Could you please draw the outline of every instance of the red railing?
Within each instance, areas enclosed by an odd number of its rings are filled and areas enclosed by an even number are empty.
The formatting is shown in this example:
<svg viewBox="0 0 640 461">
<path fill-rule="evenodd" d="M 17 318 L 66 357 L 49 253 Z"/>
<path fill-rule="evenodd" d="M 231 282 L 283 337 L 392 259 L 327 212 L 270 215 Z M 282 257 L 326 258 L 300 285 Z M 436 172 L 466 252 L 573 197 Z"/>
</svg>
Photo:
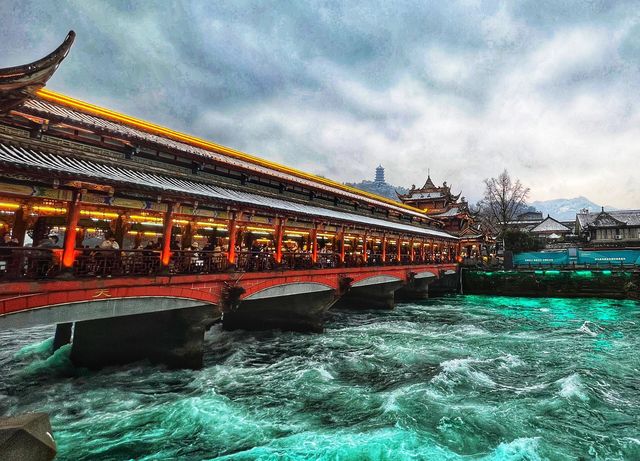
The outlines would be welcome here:
<svg viewBox="0 0 640 461">
<path fill-rule="evenodd" d="M 297 269 L 310 269 L 314 267 L 311 253 L 307 252 L 285 252 L 282 256 L 282 262 L 281 267 L 284 269 L 294 270 Z"/>
<path fill-rule="evenodd" d="M 174 251 L 172 253 L 169 271 L 172 273 L 185 274 L 194 273 L 209 273 L 224 272 L 229 267 L 226 253 L 219 251 L 196 251 L 190 250 L 188 251 Z"/>
<path fill-rule="evenodd" d="M 0 247 L 0 277 L 37 279 L 54 277 L 60 273 L 60 261 L 62 249 L 52 249 L 20 247 Z"/>
<path fill-rule="evenodd" d="M 61 265 L 62 249 L 18 247 L 0 247 L 0 279 L 46 279 L 55 278 L 63 272 L 69 273 L 76 277 L 110 277 L 154 275 L 163 273 L 170 274 L 204 274 L 219 273 L 231 270 L 249 272 L 280 270 L 301 270 L 317 268 L 325 268 L 444 263 L 438 256 L 433 262 L 428 255 L 423 261 L 420 255 L 414 255 L 414 261 L 410 260 L 410 255 L 402 254 L 399 262 L 395 253 L 386 255 L 385 262 L 380 253 L 356 254 L 346 254 L 342 264 L 338 253 L 319 252 L 314 263 L 310 252 L 284 252 L 280 263 L 276 262 L 275 256 L 272 252 L 242 251 L 237 252 L 235 265 L 229 264 L 226 252 L 217 251 L 172 251 L 169 267 L 162 267 L 158 250 L 124 250 L 78 249 L 72 269 L 63 271 Z"/>
<path fill-rule="evenodd" d="M 267 271 L 274 270 L 276 266 L 275 258 L 273 254 L 268 252 L 259 252 L 240 252 L 236 253 L 237 258 L 236 265 L 236 270 L 241 270 L 251 272 Z"/>
<path fill-rule="evenodd" d="M 77 277 L 94 276 L 98 277 L 115 276 L 144 275 L 156 274 L 160 268 L 160 251 L 150 250 L 119 250 L 87 249 L 82 251 L 81 254 L 77 255 L 74 263 L 73 272 Z"/>
</svg>

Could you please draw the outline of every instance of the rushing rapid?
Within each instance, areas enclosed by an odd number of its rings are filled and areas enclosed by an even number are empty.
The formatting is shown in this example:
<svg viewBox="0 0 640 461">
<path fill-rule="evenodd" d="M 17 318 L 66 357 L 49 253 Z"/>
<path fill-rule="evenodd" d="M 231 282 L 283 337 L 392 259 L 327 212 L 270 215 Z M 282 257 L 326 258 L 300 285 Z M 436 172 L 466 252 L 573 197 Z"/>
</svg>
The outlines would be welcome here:
<svg viewBox="0 0 640 461">
<path fill-rule="evenodd" d="M 331 312 L 324 334 L 224 332 L 216 326 L 207 335 L 204 369 L 196 371 L 172 371 L 144 364 L 93 372 L 74 368 L 69 360 L 69 345 L 51 354 L 53 327 L 0 333 L 0 415 L 44 410 L 51 415 L 60 460 L 180 459 L 255 460 L 507 460 L 640 459 L 640 304 L 631 301 L 543 299 L 460 296 L 399 305 L 394 311 Z"/>
</svg>

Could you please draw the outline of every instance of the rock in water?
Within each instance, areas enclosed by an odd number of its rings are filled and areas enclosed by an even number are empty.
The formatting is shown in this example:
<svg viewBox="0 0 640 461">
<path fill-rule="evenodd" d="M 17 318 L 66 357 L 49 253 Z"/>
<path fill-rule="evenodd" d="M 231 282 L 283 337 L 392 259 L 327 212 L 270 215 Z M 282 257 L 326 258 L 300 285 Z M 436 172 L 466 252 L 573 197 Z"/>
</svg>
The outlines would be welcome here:
<svg viewBox="0 0 640 461">
<path fill-rule="evenodd" d="M 37 461 L 52 460 L 56 455 L 56 445 L 54 440 L 48 414 L 44 413 L 30 413 L 12 417 L 0 418 L 0 460 L 25 461 Z"/>
</svg>

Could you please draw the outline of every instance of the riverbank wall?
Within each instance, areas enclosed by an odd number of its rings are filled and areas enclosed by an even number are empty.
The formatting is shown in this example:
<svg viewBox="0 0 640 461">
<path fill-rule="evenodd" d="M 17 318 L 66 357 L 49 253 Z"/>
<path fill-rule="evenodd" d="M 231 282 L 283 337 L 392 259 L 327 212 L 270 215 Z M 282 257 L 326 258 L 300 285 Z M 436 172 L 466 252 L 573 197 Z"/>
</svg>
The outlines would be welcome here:
<svg viewBox="0 0 640 461">
<path fill-rule="evenodd" d="M 590 297 L 620 299 L 640 299 L 640 271 L 636 270 L 612 269 L 574 269 L 564 270 L 542 269 L 484 270 L 464 268 L 462 272 L 462 294 L 473 294 L 534 297 Z"/>
</svg>

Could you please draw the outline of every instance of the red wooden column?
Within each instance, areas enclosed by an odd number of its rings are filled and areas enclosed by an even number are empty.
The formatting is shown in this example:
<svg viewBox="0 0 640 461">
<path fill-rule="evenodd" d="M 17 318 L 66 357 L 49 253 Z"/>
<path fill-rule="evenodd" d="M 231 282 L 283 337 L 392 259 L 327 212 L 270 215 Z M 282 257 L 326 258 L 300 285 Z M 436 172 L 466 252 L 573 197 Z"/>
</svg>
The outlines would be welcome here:
<svg viewBox="0 0 640 461">
<path fill-rule="evenodd" d="M 431 256 L 430 255 L 431 263 L 433 263 L 435 262 L 435 240 L 432 239 L 431 242 L 430 252 Z"/>
<path fill-rule="evenodd" d="M 237 231 L 237 227 L 236 214 L 232 212 L 231 218 L 228 225 L 228 230 L 229 238 L 227 255 L 229 264 L 236 264 L 236 251 L 235 249 L 236 245 Z"/>
<path fill-rule="evenodd" d="M 317 262 L 317 224 L 315 224 L 313 229 L 312 229 L 310 233 L 311 255 L 311 259 L 314 264 Z"/>
<path fill-rule="evenodd" d="M 345 259 L 345 235 L 344 226 L 341 230 L 340 235 L 339 242 L 340 240 L 340 263 L 344 265 Z"/>
<path fill-rule="evenodd" d="M 282 261 L 282 244 L 284 232 L 284 227 L 286 218 L 277 218 L 277 223 L 275 231 L 276 233 L 276 243 L 275 260 L 279 265 Z"/>
<path fill-rule="evenodd" d="M 383 233 L 382 242 L 381 256 L 382 262 L 384 265 L 386 262 L 386 233 Z"/>
<path fill-rule="evenodd" d="M 410 262 L 413 263 L 415 258 L 414 245 L 414 240 L 412 237 L 410 240 Z"/>
<path fill-rule="evenodd" d="M 402 243 L 400 235 L 398 235 L 398 237 L 396 241 L 397 245 L 396 251 L 397 253 L 397 259 L 399 265 L 401 262 L 401 253 Z"/>
<path fill-rule="evenodd" d="M 423 264 L 425 263 L 426 259 L 425 247 L 425 243 L 424 238 L 421 242 L 420 250 L 421 262 Z"/>
<path fill-rule="evenodd" d="M 161 251 L 161 266 L 164 268 L 168 268 L 170 262 L 171 256 L 171 242 L 173 223 L 173 218 L 174 204 L 169 202 L 167 210 L 164 216 L 163 223 L 163 243 Z"/>
<path fill-rule="evenodd" d="M 367 265 L 368 261 L 367 260 L 367 233 L 366 230 L 363 236 L 363 241 L 362 260 L 364 265 Z"/>
<path fill-rule="evenodd" d="M 79 220 L 81 205 L 80 206 L 81 192 L 78 190 L 73 190 L 72 201 L 70 202 L 67 216 L 66 227 L 62 257 L 62 263 L 63 269 L 72 269 L 75 259 L 76 237 L 77 232 L 76 228 Z"/>
</svg>

